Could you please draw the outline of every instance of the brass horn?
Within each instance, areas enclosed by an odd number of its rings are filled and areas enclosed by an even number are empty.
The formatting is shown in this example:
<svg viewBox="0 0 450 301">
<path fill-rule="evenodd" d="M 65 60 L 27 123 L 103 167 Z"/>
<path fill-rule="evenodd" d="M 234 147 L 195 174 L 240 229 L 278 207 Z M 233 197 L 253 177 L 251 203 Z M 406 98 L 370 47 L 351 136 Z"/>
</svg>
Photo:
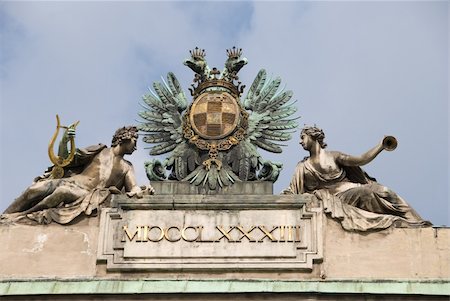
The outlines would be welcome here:
<svg viewBox="0 0 450 301">
<path fill-rule="evenodd" d="M 395 137 L 391 136 L 385 136 L 382 142 L 383 148 L 384 150 L 391 151 L 395 150 L 398 144 L 397 140 Z"/>
</svg>

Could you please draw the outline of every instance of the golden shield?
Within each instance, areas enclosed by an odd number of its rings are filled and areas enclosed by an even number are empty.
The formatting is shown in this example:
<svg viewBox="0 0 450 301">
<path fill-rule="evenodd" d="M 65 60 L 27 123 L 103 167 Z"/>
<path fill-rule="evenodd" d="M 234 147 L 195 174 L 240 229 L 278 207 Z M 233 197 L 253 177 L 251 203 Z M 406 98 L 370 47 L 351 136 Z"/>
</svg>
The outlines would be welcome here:
<svg viewBox="0 0 450 301">
<path fill-rule="evenodd" d="M 231 134 L 236 128 L 238 124 L 240 115 L 240 108 L 235 98 L 226 92 L 211 92 L 200 95 L 192 104 L 189 117 L 192 128 L 199 136 L 205 139 L 221 139 Z"/>
</svg>

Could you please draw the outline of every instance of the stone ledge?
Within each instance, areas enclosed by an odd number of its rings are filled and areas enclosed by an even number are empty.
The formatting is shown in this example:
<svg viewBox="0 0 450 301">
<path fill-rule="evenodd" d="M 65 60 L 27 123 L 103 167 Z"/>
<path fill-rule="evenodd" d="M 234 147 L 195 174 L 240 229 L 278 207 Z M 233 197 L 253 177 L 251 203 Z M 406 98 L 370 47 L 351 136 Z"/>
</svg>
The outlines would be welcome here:
<svg viewBox="0 0 450 301">
<path fill-rule="evenodd" d="M 229 196 L 221 194 L 217 195 L 194 195 L 186 194 L 184 195 L 147 195 L 140 199 L 132 198 L 122 195 L 114 195 L 110 205 L 114 208 L 118 208 L 126 210 L 182 210 L 197 209 L 210 210 L 245 210 L 258 209 L 262 210 L 273 209 L 292 209 L 301 208 L 306 204 L 312 202 L 317 202 L 314 196 L 310 195 L 237 195 Z"/>
<path fill-rule="evenodd" d="M 14 280 L 0 281 L 0 296 L 39 295 L 101 294 L 162 294 L 185 293 L 268 293 L 309 293 L 344 294 L 378 294 L 446 296 L 450 294 L 450 280 L 429 280 L 423 281 L 401 280 L 373 280 L 369 281 L 353 280 L 321 281 L 290 281 L 268 280 L 103 280 L 81 279 L 50 279 L 24 279 L 22 280 Z"/>
</svg>

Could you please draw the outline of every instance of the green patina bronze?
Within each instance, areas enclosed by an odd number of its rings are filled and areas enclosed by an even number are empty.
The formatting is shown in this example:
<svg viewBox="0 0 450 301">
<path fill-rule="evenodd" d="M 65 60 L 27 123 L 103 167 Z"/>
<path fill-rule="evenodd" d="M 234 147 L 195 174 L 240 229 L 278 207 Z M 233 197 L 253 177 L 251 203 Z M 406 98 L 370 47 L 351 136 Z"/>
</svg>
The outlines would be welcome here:
<svg viewBox="0 0 450 301">
<path fill-rule="evenodd" d="M 166 82 L 153 84 L 154 91 L 143 97 L 145 110 L 138 114 L 143 120 L 138 128 L 144 133 L 143 142 L 154 144 L 151 148 L 150 155 L 159 155 L 171 152 L 169 157 L 162 163 L 156 159 L 145 163 L 148 178 L 153 181 L 169 180 L 186 181 L 197 186 L 204 186 L 210 190 L 217 190 L 239 181 L 276 181 L 282 168 L 282 164 L 264 160 L 258 152 L 258 147 L 270 152 L 282 153 L 280 142 L 290 140 L 292 131 L 297 128 L 297 120 L 291 116 L 296 112 L 296 107 L 289 103 L 293 93 L 279 89 L 281 81 L 279 77 L 272 79 L 268 78 L 264 69 L 260 70 L 246 96 L 240 101 L 245 86 L 239 80 L 237 73 L 248 61 L 241 56 L 243 50 L 234 48 L 227 50 L 228 57 L 223 70 L 210 69 L 205 58 L 205 51 L 197 48 L 191 51 L 191 57 L 183 63 L 195 72 L 194 84 L 190 90 L 194 100 L 189 105 L 187 98 L 174 74 L 169 72 Z M 169 175 L 164 174 L 166 169 L 171 171 Z"/>
</svg>

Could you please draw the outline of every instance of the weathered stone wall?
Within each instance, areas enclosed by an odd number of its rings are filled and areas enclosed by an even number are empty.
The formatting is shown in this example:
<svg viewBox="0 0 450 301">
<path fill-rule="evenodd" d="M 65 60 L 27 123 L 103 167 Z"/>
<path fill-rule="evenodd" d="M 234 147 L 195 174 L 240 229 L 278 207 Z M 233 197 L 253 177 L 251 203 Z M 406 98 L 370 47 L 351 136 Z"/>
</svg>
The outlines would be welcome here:
<svg viewBox="0 0 450 301">
<path fill-rule="evenodd" d="M 58 224 L 42 225 L 0 225 L 0 279 L 54 278 L 80 278 L 93 277 L 96 272 L 96 258 L 99 224 L 99 217 L 84 219 L 73 225 L 62 226 Z"/>
<path fill-rule="evenodd" d="M 450 279 L 450 228 L 393 228 L 378 232 L 365 234 L 347 232 L 342 230 L 339 224 L 334 220 L 327 218 L 324 233 L 325 237 L 324 244 L 324 259 L 322 269 L 327 279 Z"/>
</svg>

